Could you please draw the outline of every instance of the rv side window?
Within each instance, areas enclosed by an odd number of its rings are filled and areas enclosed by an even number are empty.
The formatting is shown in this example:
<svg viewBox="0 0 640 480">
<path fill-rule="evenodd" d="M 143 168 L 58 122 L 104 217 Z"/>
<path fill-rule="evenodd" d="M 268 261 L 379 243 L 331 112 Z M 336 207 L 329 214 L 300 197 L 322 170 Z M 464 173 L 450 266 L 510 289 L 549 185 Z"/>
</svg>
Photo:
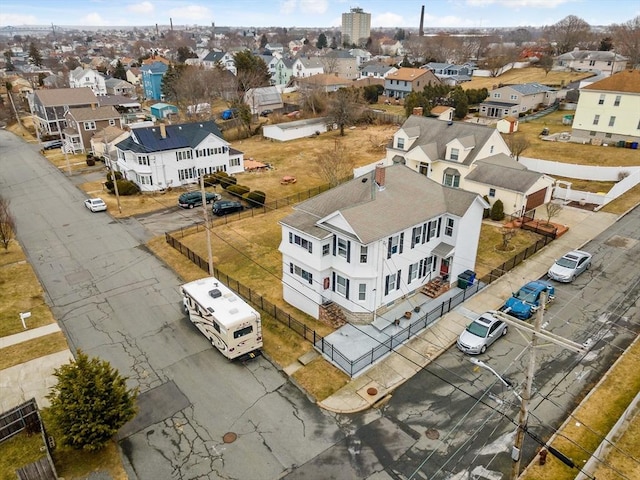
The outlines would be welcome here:
<svg viewBox="0 0 640 480">
<path fill-rule="evenodd" d="M 234 339 L 236 339 L 249 334 L 253 332 L 253 328 L 252 326 L 248 326 L 248 327 L 243 328 L 234 332 L 233 337 L 234 335 Z"/>
<path fill-rule="evenodd" d="M 211 322 L 215 330 L 219 333 L 221 332 L 221 330 L 219 325 L 215 320 Z"/>
</svg>

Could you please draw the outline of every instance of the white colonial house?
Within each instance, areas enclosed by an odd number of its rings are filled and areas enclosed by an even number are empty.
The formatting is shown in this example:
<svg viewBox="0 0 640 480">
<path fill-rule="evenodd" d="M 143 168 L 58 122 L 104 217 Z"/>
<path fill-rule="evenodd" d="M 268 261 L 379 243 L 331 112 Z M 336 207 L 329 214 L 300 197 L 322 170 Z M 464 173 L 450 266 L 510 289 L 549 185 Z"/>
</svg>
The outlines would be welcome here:
<svg viewBox="0 0 640 480">
<path fill-rule="evenodd" d="M 568 71 L 573 70 L 581 72 L 592 72 L 607 75 L 612 75 L 625 69 L 628 61 L 628 58 L 616 53 L 612 51 L 599 51 L 581 50 L 577 47 L 571 51 L 557 56 L 554 60 L 553 70 L 561 70 Z"/>
<path fill-rule="evenodd" d="M 387 148 L 386 164 L 401 163 L 441 184 L 474 192 L 487 197 L 492 204 L 499 198 L 503 203 L 505 213 L 517 216 L 550 201 L 554 179 L 543 174 L 529 170 L 513 158 L 508 146 L 498 131 L 493 127 L 463 122 L 442 121 L 438 119 L 411 115 L 394 135 L 392 145 Z"/>
<path fill-rule="evenodd" d="M 517 117 L 537 108 L 549 106 L 556 102 L 558 93 L 555 89 L 539 83 L 533 82 L 531 83 L 508 85 L 494 89 L 489 92 L 489 97 L 480 104 L 479 110 L 480 116 L 491 118 L 502 118 L 508 116 L 513 116 Z"/>
<path fill-rule="evenodd" d="M 295 60 L 292 67 L 292 77 L 304 78 L 324 73 L 325 63 L 320 57 L 300 57 Z"/>
<path fill-rule="evenodd" d="M 626 146 L 626 142 L 635 143 L 636 149 L 640 140 L 640 70 L 628 70 L 616 74 L 589 85 L 581 89 L 579 98 L 572 126 L 572 140 L 585 143 L 600 144 L 604 143 L 611 144 L 620 142 Z"/>
<path fill-rule="evenodd" d="M 107 95 L 107 88 L 105 83 L 105 79 L 101 73 L 92 69 L 83 69 L 82 67 L 78 67 L 69 73 L 69 84 L 70 88 L 82 88 L 86 87 L 91 88 L 95 95 Z"/>
<path fill-rule="evenodd" d="M 162 124 L 151 127 L 136 128 L 131 130 L 131 136 L 116 144 L 117 158 L 116 168 L 129 180 L 134 181 L 142 191 L 157 191 L 171 186 L 175 187 L 183 185 L 197 183 L 200 175 L 223 171 L 229 174 L 244 172 L 244 162 L 243 153 L 231 148 L 229 143 L 224 140 L 220 131 L 213 121 L 168 125 Z"/>
<path fill-rule="evenodd" d="M 348 321 L 355 323 L 371 323 L 379 309 L 383 310 L 417 291 L 434 279 L 448 282 L 464 271 L 474 269 L 483 211 L 487 205 L 479 195 L 459 189 L 446 187 L 402 165 L 378 166 L 372 171 L 295 206 L 293 213 L 281 221 L 282 239 L 279 249 L 283 257 L 283 297 L 290 304 L 317 319 L 328 305 L 338 305 Z"/>
</svg>

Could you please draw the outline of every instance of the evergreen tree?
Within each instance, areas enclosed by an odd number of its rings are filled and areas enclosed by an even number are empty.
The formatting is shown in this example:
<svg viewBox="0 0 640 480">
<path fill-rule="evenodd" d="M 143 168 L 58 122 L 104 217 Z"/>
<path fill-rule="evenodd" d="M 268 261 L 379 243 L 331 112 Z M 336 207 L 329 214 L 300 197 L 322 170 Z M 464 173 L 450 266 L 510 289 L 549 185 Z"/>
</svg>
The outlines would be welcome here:
<svg viewBox="0 0 640 480">
<path fill-rule="evenodd" d="M 237 72 L 236 76 L 238 81 L 238 87 L 241 92 L 245 92 L 252 88 L 269 86 L 270 74 L 267 65 L 261 58 L 254 55 L 248 50 L 244 50 L 234 54 L 234 61 Z"/>
<path fill-rule="evenodd" d="M 118 60 L 112 77 L 117 78 L 122 80 L 126 80 L 126 71 L 124 67 L 124 66 L 120 60 Z"/>
<path fill-rule="evenodd" d="M 468 100 L 467 96 L 465 92 L 461 86 L 456 86 L 452 94 L 452 98 L 454 103 L 455 113 L 455 117 L 459 119 L 463 119 L 467 115 L 468 111 Z"/>
<path fill-rule="evenodd" d="M 268 43 L 268 40 L 265 34 L 264 33 L 261 37 L 260 42 L 260 48 L 263 49 L 265 48 Z"/>
<path fill-rule="evenodd" d="M 185 46 L 182 46 L 177 49 L 177 61 L 182 64 L 189 58 L 196 58 L 197 56 L 189 47 Z"/>
<path fill-rule="evenodd" d="M 41 54 L 34 42 L 31 42 L 29 48 L 29 55 L 28 53 L 29 62 L 34 65 L 39 67 L 43 65 L 43 62 Z"/>
<path fill-rule="evenodd" d="M 5 69 L 8 71 L 14 71 L 15 67 L 12 62 L 12 53 L 11 49 L 7 49 L 3 54 L 5 58 Z"/>
<path fill-rule="evenodd" d="M 327 47 L 328 46 L 328 42 L 325 34 L 321 32 L 316 43 L 316 47 L 319 49 L 322 49 Z"/>
<path fill-rule="evenodd" d="M 180 76 L 180 71 L 177 67 L 172 64 L 169 64 L 168 68 L 164 75 L 162 79 L 161 87 L 161 91 L 165 99 L 169 101 L 176 101 L 178 96 L 176 84 Z"/>
<path fill-rule="evenodd" d="M 62 366 L 53 372 L 58 381 L 47 397 L 51 403 L 50 411 L 53 421 L 60 431 L 62 442 L 74 448 L 92 451 L 101 449 L 125 423 L 134 417 L 136 412 L 135 401 L 138 391 L 128 389 L 124 378 L 106 361 L 89 357 L 79 350 L 75 361 Z"/>
</svg>

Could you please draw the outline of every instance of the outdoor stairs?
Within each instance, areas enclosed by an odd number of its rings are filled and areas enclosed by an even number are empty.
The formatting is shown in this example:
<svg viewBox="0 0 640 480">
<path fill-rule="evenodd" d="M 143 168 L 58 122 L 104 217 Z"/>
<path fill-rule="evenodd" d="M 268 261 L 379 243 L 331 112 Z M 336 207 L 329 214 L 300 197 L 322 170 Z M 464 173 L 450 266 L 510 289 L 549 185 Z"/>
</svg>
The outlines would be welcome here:
<svg viewBox="0 0 640 480">
<path fill-rule="evenodd" d="M 450 289 L 450 284 L 441 277 L 437 277 L 423 286 L 421 290 L 424 294 L 431 298 L 435 298 L 443 294 Z"/>
<path fill-rule="evenodd" d="M 324 323 L 334 328 L 339 328 L 347 323 L 345 315 L 339 305 L 333 302 L 329 302 L 320 306 L 320 320 Z"/>
</svg>

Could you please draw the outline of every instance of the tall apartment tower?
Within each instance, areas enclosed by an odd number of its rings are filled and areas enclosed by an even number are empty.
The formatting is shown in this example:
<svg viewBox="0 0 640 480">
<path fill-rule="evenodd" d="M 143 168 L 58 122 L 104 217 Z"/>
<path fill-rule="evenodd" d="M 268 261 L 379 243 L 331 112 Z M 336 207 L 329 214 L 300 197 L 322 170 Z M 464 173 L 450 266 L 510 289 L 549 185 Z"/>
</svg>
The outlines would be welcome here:
<svg viewBox="0 0 640 480">
<path fill-rule="evenodd" d="M 342 42 L 349 45 L 354 44 L 359 45 L 364 43 L 370 37 L 371 19 L 371 13 L 365 13 L 362 8 L 351 8 L 349 13 L 342 13 Z"/>
</svg>

